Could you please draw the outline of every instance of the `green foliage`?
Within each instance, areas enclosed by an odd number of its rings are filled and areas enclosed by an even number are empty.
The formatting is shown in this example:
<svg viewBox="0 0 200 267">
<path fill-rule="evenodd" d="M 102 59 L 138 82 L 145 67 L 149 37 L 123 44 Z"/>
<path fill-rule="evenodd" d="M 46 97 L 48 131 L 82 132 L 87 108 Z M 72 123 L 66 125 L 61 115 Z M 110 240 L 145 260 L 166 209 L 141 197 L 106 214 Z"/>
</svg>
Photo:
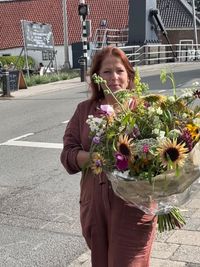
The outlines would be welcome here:
<svg viewBox="0 0 200 267">
<path fill-rule="evenodd" d="M 173 90 L 173 94 L 176 99 L 176 86 L 173 72 L 171 70 L 167 71 L 168 70 L 164 69 L 162 71 L 161 69 L 160 79 L 162 83 L 162 84 L 166 83 L 167 79 L 169 79 L 172 85 Z"/>
<path fill-rule="evenodd" d="M 11 62 L 15 65 L 17 62 L 16 69 L 22 70 L 20 69 L 23 69 L 26 64 L 25 62 L 25 58 L 23 56 L 17 57 L 19 56 L 1 56 L 0 58 L 0 62 L 1 62 L 3 67 L 5 66 L 9 66 Z M 29 56 L 28 57 L 28 64 L 31 69 L 33 69 L 35 66 L 35 62 L 33 58 Z"/>
<path fill-rule="evenodd" d="M 134 90 L 138 96 L 139 96 L 146 92 L 149 88 L 148 84 L 145 83 L 141 81 L 141 79 L 140 74 L 138 69 L 136 67 L 135 71 L 135 75 L 134 84 L 135 87 Z"/>
<path fill-rule="evenodd" d="M 62 80 L 66 80 L 74 78 L 79 76 L 79 72 L 74 70 L 70 70 L 67 72 L 61 72 L 57 74 L 46 74 L 42 76 L 38 75 L 32 75 L 29 79 L 26 75 L 25 78 L 28 87 L 41 84 L 45 84 Z"/>
</svg>

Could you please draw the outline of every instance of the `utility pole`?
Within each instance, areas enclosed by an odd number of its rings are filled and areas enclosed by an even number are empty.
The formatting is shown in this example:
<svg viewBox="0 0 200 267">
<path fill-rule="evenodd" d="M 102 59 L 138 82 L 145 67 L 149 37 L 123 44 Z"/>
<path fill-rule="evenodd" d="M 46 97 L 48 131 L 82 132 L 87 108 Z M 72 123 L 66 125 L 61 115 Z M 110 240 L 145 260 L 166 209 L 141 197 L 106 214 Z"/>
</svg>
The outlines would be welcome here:
<svg viewBox="0 0 200 267">
<path fill-rule="evenodd" d="M 78 12 L 80 17 L 81 17 L 82 31 L 82 35 L 83 51 L 83 55 L 79 58 L 80 70 L 81 78 L 81 82 L 82 82 L 86 81 L 87 63 L 87 36 L 86 21 L 86 17 L 89 13 L 89 7 L 86 3 L 85 5 L 85 0 L 80 0 L 78 8 Z"/>
<path fill-rule="evenodd" d="M 196 18 L 196 13 L 195 0 L 192 0 L 192 5 L 193 15 L 193 19 L 194 33 L 196 47 L 194 48 L 198 49 L 198 40 L 197 33 Z"/>
<path fill-rule="evenodd" d="M 62 0 L 63 12 L 63 29 L 64 33 L 63 31 L 64 37 L 64 68 L 62 69 L 66 70 L 70 69 L 69 55 L 68 46 L 68 26 L 67 21 L 68 23 L 67 18 L 67 8 L 66 1 L 68 0 Z"/>
</svg>

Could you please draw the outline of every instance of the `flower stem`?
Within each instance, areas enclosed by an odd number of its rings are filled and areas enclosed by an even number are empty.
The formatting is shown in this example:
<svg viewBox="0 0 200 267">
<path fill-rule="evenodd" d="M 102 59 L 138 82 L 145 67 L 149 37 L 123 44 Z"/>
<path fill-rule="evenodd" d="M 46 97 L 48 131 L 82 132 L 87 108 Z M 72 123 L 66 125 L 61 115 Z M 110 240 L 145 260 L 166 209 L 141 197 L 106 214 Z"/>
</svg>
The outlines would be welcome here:
<svg viewBox="0 0 200 267">
<path fill-rule="evenodd" d="M 103 84 L 106 88 L 105 90 L 102 85 L 102 88 L 105 94 L 108 92 L 108 94 L 110 94 L 120 107 L 121 109 L 124 113 L 126 112 L 123 106 L 116 97 L 108 86 L 107 87 L 107 82 L 102 78 L 98 75 L 97 74 L 93 74 L 92 79 L 93 77 L 94 83 L 95 83 L 99 85 L 100 83 L 100 85 Z"/>
</svg>

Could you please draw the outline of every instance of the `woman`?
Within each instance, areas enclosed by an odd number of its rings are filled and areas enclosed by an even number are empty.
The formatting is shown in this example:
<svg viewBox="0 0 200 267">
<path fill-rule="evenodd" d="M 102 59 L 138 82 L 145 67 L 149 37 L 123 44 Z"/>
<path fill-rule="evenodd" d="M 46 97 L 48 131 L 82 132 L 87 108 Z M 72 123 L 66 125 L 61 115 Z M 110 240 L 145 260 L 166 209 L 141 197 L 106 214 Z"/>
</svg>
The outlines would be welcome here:
<svg viewBox="0 0 200 267">
<path fill-rule="evenodd" d="M 88 246 L 91 250 L 91 259 L 93 267 L 149 267 L 150 254 L 156 226 L 156 221 L 153 216 L 147 215 L 135 207 L 130 207 L 113 193 L 112 187 L 105 174 L 95 176 L 90 170 L 86 172 L 82 172 L 80 200 L 80 216 L 82 228 L 82 232 Z M 121 89 L 133 89 L 134 71 L 124 52 L 118 48 L 110 46 L 102 49 L 94 57 L 90 72 L 92 95 L 91 99 L 85 101 L 79 104 L 65 131 L 64 140 L 64 147 L 61 156 L 61 161 L 67 171 L 71 174 L 79 172 L 89 162 L 89 152 L 91 141 L 89 137 L 89 128 L 86 122 L 88 115 L 100 116 L 99 108 L 101 104 L 114 104 L 112 97 L 109 95 L 104 95 L 102 88 L 99 90 L 97 85 L 93 83 L 92 76 L 95 73 L 101 76 L 106 81 L 110 89 L 114 92 Z"/>
</svg>

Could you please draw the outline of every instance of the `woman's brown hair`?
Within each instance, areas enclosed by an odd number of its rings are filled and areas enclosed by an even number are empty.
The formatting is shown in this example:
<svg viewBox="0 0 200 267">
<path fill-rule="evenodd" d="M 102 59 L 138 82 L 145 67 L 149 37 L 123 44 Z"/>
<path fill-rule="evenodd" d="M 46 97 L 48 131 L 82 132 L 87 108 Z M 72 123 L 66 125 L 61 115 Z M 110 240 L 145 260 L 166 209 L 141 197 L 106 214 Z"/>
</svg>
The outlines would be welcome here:
<svg viewBox="0 0 200 267">
<path fill-rule="evenodd" d="M 92 61 L 92 65 L 90 71 L 90 78 L 91 84 L 90 84 L 92 91 L 92 99 L 95 100 L 101 99 L 105 97 L 103 91 L 101 87 L 99 91 L 98 85 L 94 83 L 92 77 L 95 72 L 98 76 L 101 68 L 102 63 L 105 58 L 111 55 L 116 57 L 120 59 L 122 62 L 128 74 L 129 82 L 127 90 L 128 89 L 133 89 L 134 83 L 135 72 L 126 55 L 122 50 L 116 47 L 110 46 L 108 46 L 97 52 L 96 53 Z"/>
</svg>

